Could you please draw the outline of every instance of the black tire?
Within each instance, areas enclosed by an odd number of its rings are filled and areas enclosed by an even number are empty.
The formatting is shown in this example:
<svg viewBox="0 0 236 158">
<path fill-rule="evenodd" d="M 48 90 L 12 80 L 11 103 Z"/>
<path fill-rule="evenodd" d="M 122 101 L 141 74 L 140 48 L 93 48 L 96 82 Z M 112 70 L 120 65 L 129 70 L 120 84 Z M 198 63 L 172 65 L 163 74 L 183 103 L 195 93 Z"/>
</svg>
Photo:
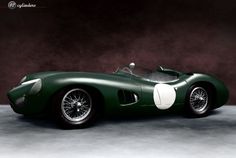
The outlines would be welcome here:
<svg viewBox="0 0 236 158">
<path fill-rule="evenodd" d="M 54 96 L 53 101 L 53 108 L 52 108 L 56 121 L 61 127 L 66 129 L 79 128 L 84 128 L 90 126 L 95 120 L 97 111 L 95 103 L 93 99 L 94 98 L 92 94 L 88 91 L 86 89 L 78 88 L 68 88 L 63 90 L 62 90 Z"/>
<path fill-rule="evenodd" d="M 211 88 L 210 88 L 206 86 L 198 85 L 194 85 L 190 87 L 187 93 L 185 103 L 185 113 L 187 117 L 203 117 L 208 115 L 211 109 L 212 101 L 212 93 Z"/>
</svg>

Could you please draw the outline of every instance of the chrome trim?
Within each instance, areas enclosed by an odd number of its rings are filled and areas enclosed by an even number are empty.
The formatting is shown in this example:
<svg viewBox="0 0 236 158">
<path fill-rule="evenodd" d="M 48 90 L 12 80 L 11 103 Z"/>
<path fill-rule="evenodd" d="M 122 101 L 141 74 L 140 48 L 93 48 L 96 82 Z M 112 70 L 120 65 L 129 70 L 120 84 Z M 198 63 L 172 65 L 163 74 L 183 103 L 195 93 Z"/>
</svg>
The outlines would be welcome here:
<svg viewBox="0 0 236 158">
<path fill-rule="evenodd" d="M 131 103 L 125 104 L 119 104 L 122 106 L 129 106 L 137 103 L 138 101 L 138 97 L 135 93 L 134 95 L 133 93 L 135 101 Z"/>
<path fill-rule="evenodd" d="M 134 96 L 135 102 L 139 101 L 138 100 L 138 97 L 135 93 Z"/>
<path fill-rule="evenodd" d="M 26 79 L 28 77 L 24 76 L 21 80 L 20 83 L 23 83 Z"/>
<path fill-rule="evenodd" d="M 40 81 L 42 79 L 35 79 L 27 81 L 21 83 L 21 85 L 25 85 L 34 83 Z"/>
</svg>

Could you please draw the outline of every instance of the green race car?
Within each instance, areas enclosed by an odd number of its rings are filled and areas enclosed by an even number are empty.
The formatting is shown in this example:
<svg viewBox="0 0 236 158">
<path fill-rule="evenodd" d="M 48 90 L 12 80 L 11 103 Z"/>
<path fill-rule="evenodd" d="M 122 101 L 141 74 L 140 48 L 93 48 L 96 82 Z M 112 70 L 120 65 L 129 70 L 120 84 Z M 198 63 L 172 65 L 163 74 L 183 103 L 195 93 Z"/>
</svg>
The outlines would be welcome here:
<svg viewBox="0 0 236 158">
<path fill-rule="evenodd" d="M 148 109 L 152 109 L 152 111 L 160 111 L 174 109 L 181 109 L 190 116 L 195 117 L 199 117 L 206 116 L 210 111 L 223 105 L 227 102 L 229 94 L 227 89 L 223 82 L 209 75 L 197 73 L 184 73 L 160 67 L 156 70 L 152 71 L 135 66 L 134 62 L 129 65 L 122 68 L 111 74 L 99 73 L 77 72 L 46 72 L 31 74 L 26 76 L 20 81 L 19 85 L 10 90 L 7 94 L 12 108 L 17 113 L 28 115 L 32 115 L 42 113 L 49 110 L 51 115 L 55 116 L 56 120 L 65 127 L 74 128 L 80 128 L 85 127 L 96 120 L 98 114 L 103 112 L 112 114 L 119 113 L 126 109 L 132 114 L 139 109 L 140 111 Z"/>
</svg>

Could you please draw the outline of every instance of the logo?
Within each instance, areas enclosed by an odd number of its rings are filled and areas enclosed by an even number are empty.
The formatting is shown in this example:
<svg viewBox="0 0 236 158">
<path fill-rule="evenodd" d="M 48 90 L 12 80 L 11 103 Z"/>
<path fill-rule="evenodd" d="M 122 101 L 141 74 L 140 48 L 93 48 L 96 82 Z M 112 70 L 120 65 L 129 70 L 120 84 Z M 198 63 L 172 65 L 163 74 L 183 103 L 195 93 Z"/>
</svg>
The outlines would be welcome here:
<svg viewBox="0 0 236 158">
<path fill-rule="evenodd" d="M 15 9 L 17 5 L 15 1 L 10 1 L 8 4 L 8 8 L 11 9 Z"/>
<path fill-rule="evenodd" d="M 8 4 L 8 8 L 12 10 L 17 8 L 21 9 L 22 8 L 36 8 L 37 7 L 36 4 L 30 3 L 18 3 L 18 4 L 14 1 L 10 1 Z M 40 8 L 42 8 L 41 6 Z"/>
</svg>

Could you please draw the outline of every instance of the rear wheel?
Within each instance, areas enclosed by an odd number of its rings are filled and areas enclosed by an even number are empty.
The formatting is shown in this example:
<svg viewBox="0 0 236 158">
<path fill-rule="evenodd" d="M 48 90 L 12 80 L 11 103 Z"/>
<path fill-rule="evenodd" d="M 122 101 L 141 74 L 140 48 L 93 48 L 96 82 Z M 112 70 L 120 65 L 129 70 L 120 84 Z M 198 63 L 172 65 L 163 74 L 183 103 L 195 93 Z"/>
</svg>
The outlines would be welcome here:
<svg viewBox="0 0 236 158">
<path fill-rule="evenodd" d="M 211 108 L 211 92 L 209 88 L 208 87 L 204 87 L 199 85 L 200 86 L 195 85 L 190 88 L 187 94 L 186 101 L 186 111 L 188 116 L 193 117 L 200 117 L 208 115 L 209 112 Z"/>
<path fill-rule="evenodd" d="M 92 99 L 92 95 L 88 94 L 90 93 L 84 89 L 80 88 L 73 88 L 69 89 L 63 90 L 56 95 L 54 99 L 54 112 L 57 120 L 59 124 L 66 128 L 81 128 L 86 127 L 92 123 L 94 121 L 96 112 L 95 104 L 94 104 Z"/>
</svg>

